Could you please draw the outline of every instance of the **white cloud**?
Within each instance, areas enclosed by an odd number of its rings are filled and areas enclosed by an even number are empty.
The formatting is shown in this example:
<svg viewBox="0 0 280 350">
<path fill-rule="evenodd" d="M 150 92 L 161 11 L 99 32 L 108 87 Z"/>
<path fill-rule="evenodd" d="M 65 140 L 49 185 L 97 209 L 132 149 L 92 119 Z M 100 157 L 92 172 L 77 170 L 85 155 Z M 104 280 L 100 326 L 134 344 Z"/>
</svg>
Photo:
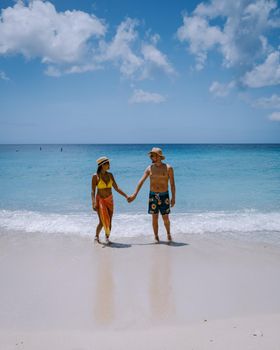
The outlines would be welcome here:
<svg viewBox="0 0 280 350">
<path fill-rule="evenodd" d="M 157 93 L 153 93 L 141 90 L 142 89 L 136 89 L 133 94 L 129 101 L 131 103 L 161 103 L 165 101 L 166 99 L 165 97 Z"/>
<path fill-rule="evenodd" d="M 233 81 L 227 84 L 223 84 L 216 81 L 214 81 L 211 85 L 209 89 L 209 90 L 214 96 L 219 97 L 226 97 L 235 86 L 235 82 Z"/>
<path fill-rule="evenodd" d="M 184 24 L 178 29 L 177 34 L 178 39 L 182 42 L 185 41 L 189 42 L 189 46 L 190 52 L 196 56 L 196 69 L 201 70 L 204 66 L 205 62 L 207 58 L 207 51 L 213 48 L 219 44 L 221 45 L 224 39 L 224 35 L 220 29 L 216 26 L 209 26 L 208 22 L 205 18 L 197 16 L 189 16 L 185 15 L 183 19 Z"/>
<path fill-rule="evenodd" d="M 268 109 L 271 108 L 276 109 L 280 108 L 280 95 L 273 94 L 271 97 L 263 97 L 253 101 L 252 105 L 255 107 Z"/>
<path fill-rule="evenodd" d="M 270 114 L 268 118 L 272 121 L 279 121 L 280 123 L 280 112 L 272 112 L 274 113 Z"/>
<path fill-rule="evenodd" d="M 30 59 L 38 57 L 46 65 L 45 74 L 56 77 L 66 74 L 88 72 L 103 68 L 105 63 L 112 63 L 119 68 L 122 75 L 129 78 L 149 78 L 152 69 L 156 67 L 168 74 L 172 74 L 174 70 L 166 57 L 156 46 L 160 38 L 158 34 L 148 33 L 146 42 L 141 41 L 137 28 L 139 24 L 137 19 L 128 18 L 121 22 L 111 40 L 107 41 L 105 37 L 107 26 L 104 20 L 82 11 L 72 11 L 58 12 L 51 2 L 42 0 L 30 1 L 25 2 L 18 0 L 14 6 L 2 10 L 0 17 L 0 55 L 21 54 Z"/>
<path fill-rule="evenodd" d="M 257 66 L 250 71 L 246 73 L 242 80 L 245 85 L 249 87 L 256 88 L 267 86 L 277 85 L 280 84 L 280 55 L 279 51 L 275 51 L 270 53 L 266 59 L 264 63 Z"/>
<path fill-rule="evenodd" d="M 145 62 L 154 66 L 160 68 L 168 74 L 174 74 L 175 72 L 173 68 L 169 62 L 168 61 L 167 57 L 159 50 L 154 46 L 156 42 L 153 40 L 154 44 L 148 44 L 146 43 L 142 45 L 142 47 L 141 51 L 143 55 Z"/>
<path fill-rule="evenodd" d="M 124 76 L 132 78 L 138 77 L 140 79 L 149 78 L 152 69 L 156 67 L 162 70 L 167 74 L 172 74 L 175 72 L 171 64 L 169 63 L 167 58 L 156 46 L 160 38 L 158 34 L 150 35 L 149 38 L 150 42 L 145 42 L 141 44 L 141 40 L 139 38 L 139 34 L 136 29 L 139 23 L 136 19 L 127 18 L 118 26 L 117 31 L 111 42 L 107 43 L 104 41 L 100 44 L 101 52 L 99 59 L 100 62 L 107 61 L 111 61 L 120 66 L 120 71 Z"/>
<path fill-rule="evenodd" d="M 2 10 L 0 25 L 0 54 L 22 54 L 28 58 L 40 57 L 44 63 L 69 64 L 78 62 L 82 62 L 88 58 L 89 53 L 92 49 L 92 40 L 97 39 L 105 35 L 106 27 L 103 22 L 95 16 L 81 11 L 73 11 L 57 12 L 54 6 L 48 1 L 37 0 L 31 1 L 26 5 L 19 0 L 14 6 Z"/>
<path fill-rule="evenodd" d="M 4 80 L 9 81 L 10 79 L 6 74 L 4 71 L 0 71 L 0 80 Z"/>
<path fill-rule="evenodd" d="M 101 54 L 99 58 L 99 62 L 108 61 L 112 61 L 119 65 L 121 73 L 126 76 L 130 76 L 134 75 L 137 70 L 143 65 L 143 58 L 140 57 L 133 52 L 132 46 L 135 42 L 138 36 L 136 29 L 137 24 L 138 26 L 138 21 L 134 19 L 128 18 L 118 26 L 116 34 L 110 43 L 106 43 L 105 41 L 101 43 Z"/>
<path fill-rule="evenodd" d="M 213 49 L 217 49 L 222 54 L 224 66 L 228 67 L 241 66 L 247 67 L 257 59 L 268 53 L 270 49 L 266 36 L 268 30 L 276 26 L 277 8 L 277 2 L 274 0 L 212 0 L 207 4 L 203 2 L 198 5 L 191 15 L 184 15 L 183 24 L 177 31 L 177 36 L 180 41 L 188 43 L 190 52 L 196 56 L 196 68 L 201 69 L 204 67 L 207 59 L 208 52 Z"/>
<path fill-rule="evenodd" d="M 49 65 L 45 71 L 45 74 L 52 77 L 60 77 L 62 74 L 62 72 L 57 68 L 55 66 Z"/>
<path fill-rule="evenodd" d="M 159 42 L 160 38 L 160 35 L 158 34 L 153 34 L 155 35 L 150 35 L 150 39 L 151 43 L 155 45 Z M 148 35 L 149 38 L 149 33 L 147 33 Z"/>
</svg>

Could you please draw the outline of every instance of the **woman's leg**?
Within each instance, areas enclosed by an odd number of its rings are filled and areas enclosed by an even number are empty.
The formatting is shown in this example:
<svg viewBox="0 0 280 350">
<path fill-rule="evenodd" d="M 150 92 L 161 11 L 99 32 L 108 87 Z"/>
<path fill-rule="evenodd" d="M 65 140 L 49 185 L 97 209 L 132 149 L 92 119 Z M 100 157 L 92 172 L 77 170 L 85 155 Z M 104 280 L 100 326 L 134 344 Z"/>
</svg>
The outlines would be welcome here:
<svg viewBox="0 0 280 350">
<path fill-rule="evenodd" d="M 108 210 L 109 220 L 109 227 L 110 231 L 107 235 L 106 233 L 107 243 L 111 243 L 109 239 L 110 234 L 112 227 L 112 221 L 113 215 L 113 211 L 112 211 L 108 209 L 106 210 Z"/>
<path fill-rule="evenodd" d="M 100 201 L 99 205 L 99 209 L 98 214 L 99 212 L 99 218 L 103 228 L 105 228 L 104 229 L 106 236 L 108 236 L 110 229 L 110 221 L 109 210 L 104 202 Z"/>
<path fill-rule="evenodd" d="M 98 243 L 99 243 L 99 236 L 103 226 L 100 216 L 99 211 L 97 212 L 98 214 L 99 222 L 96 228 L 96 234 L 95 238 Z"/>
<path fill-rule="evenodd" d="M 110 233 L 112 224 L 113 208 L 112 196 L 107 198 L 99 200 L 99 210 L 98 210 L 100 222 L 101 222 L 103 227 L 105 231 L 106 239 L 107 243 L 110 243 L 109 238 Z"/>
<path fill-rule="evenodd" d="M 108 209 L 108 213 L 110 218 L 110 224 L 109 228 L 110 226 L 110 232 L 112 228 L 112 221 L 113 215 L 113 211 L 112 211 Z"/>
</svg>

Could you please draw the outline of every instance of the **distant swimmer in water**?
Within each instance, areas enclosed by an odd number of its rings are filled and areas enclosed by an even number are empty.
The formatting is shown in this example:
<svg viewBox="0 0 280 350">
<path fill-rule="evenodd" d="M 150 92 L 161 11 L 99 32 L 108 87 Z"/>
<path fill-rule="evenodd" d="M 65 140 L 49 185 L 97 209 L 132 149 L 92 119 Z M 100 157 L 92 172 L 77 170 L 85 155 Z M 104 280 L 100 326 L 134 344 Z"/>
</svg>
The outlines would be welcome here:
<svg viewBox="0 0 280 350">
<path fill-rule="evenodd" d="M 61 146 L 61 151 L 62 153 L 63 149 Z"/>
<path fill-rule="evenodd" d="M 99 236 L 102 228 L 104 228 L 106 239 L 106 243 L 109 244 L 111 243 L 110 239 L 109 239 L 112 226 L 112 221 L 114 206 L 113 202 L 112 187 L 121 195 L 128 199 L 128 197 L 118 186 L 116 182 L 112 173 L 108 172 L 110 168 L 110 160 L 104 156 L 97 159 L 98 168 L 96 173 L 92 177 L 92 190 L 91 194 L 92 198 L 92 206 L 93 210 L 97 212 L 99 218 L 99 222 L 96 228 L 96 232 L 95 241 L 100 243 Z"/>
<path fill-rule="evenodd" d="M 163 219 L 167 234 L 168 241 L 171 242 L 172 240 L 170 229 L 170 219 L 169 221 L 170 205 L 172 208 L 175 204 L 175 181 L 173 168 L 168 164 L 162 162 L 165 158 L 162 153 L 162 149 L 154 147 L 149 153 L 152 163 L 146 169 L 136 188 L 135 192 L 128 198 L 128 202 L 132 202 L 136 197 L 146 179 L 150 176 L 150 187 L 149 200 L 148 213 L 152 215 L 152 222 L 155 240 L 159 243 L 158 228 L 158 223 L 159 211 L 161 214 Z M 172 197 L 170 202 L 168 187 L 169 181 L 170 183 Z"/>
</svg>

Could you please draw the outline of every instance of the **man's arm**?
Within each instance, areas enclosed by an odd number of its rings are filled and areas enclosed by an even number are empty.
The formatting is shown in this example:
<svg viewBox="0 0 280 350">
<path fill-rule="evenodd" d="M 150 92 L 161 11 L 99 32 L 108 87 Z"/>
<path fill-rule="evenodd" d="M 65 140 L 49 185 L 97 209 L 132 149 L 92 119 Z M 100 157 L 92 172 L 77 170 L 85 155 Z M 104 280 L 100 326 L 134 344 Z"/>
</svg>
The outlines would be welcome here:
<svg viewBox="0 0 280 350">
<path fill-rule="evenodd" d="M 143 175 L 139 181 L 136 188 L 135 192 L 129 197 L 128 201 L 130 202 L 134 200 L 138 194 L 142 186 L 147 178 L 149 177 L 150 173 L 150 167 L 151 166 L 147 167 Z"/>
<path fill-rule="evenodd" d="M 92 202 L 92 206 L 93 210 L 96 210 L 95 203 L 95 194 L 97 183 L 97 176 L 95 175 L 93 175 L 92 180 L 92 190 L 91 194 Z"/>
<path fill-rule="evenodd" d="M 170 182 L 171 190 L 172 197 L 171 198 L 171 206 L 172 208 L 175 204 L 176 200 L 176 189 L 175 184 L 174 171 L 172 167 L 170 166 L 169 165 L 168 172 Z"/>
<path fill-rule="evenodd" d="M 127 199 L 128 198 L 127 194 L 122 191 L 118 186 L 115 180 L 113 175 L 111 174 L 110 174 L 112 178 L 113 182 L 113 187 L 116 191 Z"/>
</svg>

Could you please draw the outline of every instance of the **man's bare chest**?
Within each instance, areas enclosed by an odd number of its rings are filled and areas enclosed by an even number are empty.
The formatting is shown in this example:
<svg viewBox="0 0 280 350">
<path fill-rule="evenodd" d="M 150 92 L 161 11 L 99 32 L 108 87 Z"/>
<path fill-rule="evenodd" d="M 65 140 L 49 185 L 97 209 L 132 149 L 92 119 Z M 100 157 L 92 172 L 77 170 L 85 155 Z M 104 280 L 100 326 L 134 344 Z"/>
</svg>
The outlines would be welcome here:
<svg viewBox="0 0 280 350">
<path fill-rule="evenodd" d="M 167 167 L 165 166 L 158 167 L 156 166 L 152 166 L 150 172 L 150 177 L 151 179 L 155 179 L 160 180 L 160 179 L 164 180 L 168 179 L 168 174 Z"/>
</svg>

